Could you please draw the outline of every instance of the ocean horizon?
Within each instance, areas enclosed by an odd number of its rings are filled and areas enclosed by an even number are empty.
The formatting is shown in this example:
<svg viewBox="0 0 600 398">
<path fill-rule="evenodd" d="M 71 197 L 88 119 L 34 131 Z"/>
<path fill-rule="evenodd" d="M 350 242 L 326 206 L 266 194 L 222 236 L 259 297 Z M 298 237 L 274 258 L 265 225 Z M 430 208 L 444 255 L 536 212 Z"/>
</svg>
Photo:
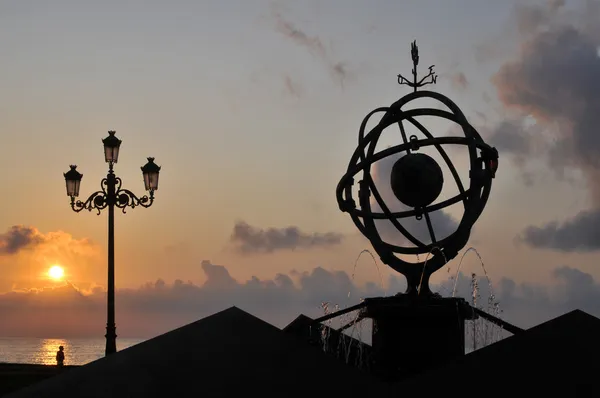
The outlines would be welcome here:
<svg viewBox="0 0 600 398">
<path fill-rule="evenodd" d="M 106 342 L 105 338 L 56 338 L 0 337 L 0 363 L 14 363 L 33 364 L 56 365 L 56 353 L 61 345 L 64 347 L 65 355 L 65 365 L 83 365 L 104 357 L 105 346 Z M 137 338 L 117 338 L 117 350 L 122 350 L 145 341 L 145 339 Z"/>
</svg>

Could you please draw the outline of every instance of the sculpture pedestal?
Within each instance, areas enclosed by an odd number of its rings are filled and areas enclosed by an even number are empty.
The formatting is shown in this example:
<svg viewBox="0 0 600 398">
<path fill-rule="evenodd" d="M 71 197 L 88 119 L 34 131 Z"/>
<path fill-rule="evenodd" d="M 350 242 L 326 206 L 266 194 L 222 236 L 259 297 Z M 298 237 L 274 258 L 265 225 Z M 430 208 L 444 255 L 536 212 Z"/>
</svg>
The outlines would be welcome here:
<svg viewBox="0 0 600 398">
<path fill-rule="evenodd" d="M 421 296 L 401 294 L 393 297 L 375 298 L 365 299 L 364 316 L 373 320 L 372 344 L 373 352 L 373 369 L 382 380 L 393 381 L 427 370 L 463 355 L 465 351 L 464 320 L 474 319 L 475 315 L 465 300 L 461 298 L 442 298 L 438 296 L 419 297 Z"/>
</svg>

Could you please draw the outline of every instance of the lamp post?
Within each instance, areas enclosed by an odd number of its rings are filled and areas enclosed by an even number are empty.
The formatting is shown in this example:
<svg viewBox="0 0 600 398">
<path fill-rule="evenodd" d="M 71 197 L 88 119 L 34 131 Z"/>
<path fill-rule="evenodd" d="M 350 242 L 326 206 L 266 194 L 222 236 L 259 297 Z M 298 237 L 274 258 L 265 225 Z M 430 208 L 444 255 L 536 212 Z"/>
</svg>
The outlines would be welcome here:
<svg viewBox="0 0 600 398">
<path fill-rule="evenodd" d="M 64 173 L 67 193 L 71 200 L 71 207 L 76 213 L 86 209 L 90 211 L 95 210 L 99 216 L 103 209 L 108 208 L 108 272 L 107 305 L 106 345 L 105 356 L 116 353 L 115 297 L 114 272 L 114 214 L 115 206 L 121 209 L 124 214 L 127 207 L 134 208 L 138 206 L 149 207 L 154 203 L 154 193 L 158 188 L 158 180 L 160 167 L 154 163 L 154 158 L 149 156 L 147 164 L 141 167 L 146 191 L 150 192 L 148 196 L 144 195 L 140 199 L 131 191 L 121 187 L 122 183 L 121 179 L 114 174 L 113 167 L 118 161 L 119 149 L 122 141 L 115 136 L 115 131 L 109 131 L 109 136 L 102 140 L 104 147 L 105 160 L 109 165 L 109 170 L 107 176 L 101 180 L 101 190 L 93 193 L 84 201 L 76 200 L 79 195 L 80 182 L 83 176 L 76 169 L 77 165 L 71 165 L 68 172 Z"/>
</svg>

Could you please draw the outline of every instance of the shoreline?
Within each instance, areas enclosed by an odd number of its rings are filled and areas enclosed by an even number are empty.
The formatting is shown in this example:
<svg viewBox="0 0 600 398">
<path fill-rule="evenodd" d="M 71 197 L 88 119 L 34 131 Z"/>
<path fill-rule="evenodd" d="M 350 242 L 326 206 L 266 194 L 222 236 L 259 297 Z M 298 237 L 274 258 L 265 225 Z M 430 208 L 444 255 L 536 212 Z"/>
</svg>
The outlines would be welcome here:
<svg viewBox="0 0 600 398">
<path fill-rule="evenodd" d="M 6 394 L 10 393 L 58 374 L 80 366 L 82 365 L 66 365 L 59 369 L 56 365 L 13 363 L 0 362 L 0 397 Z"/>
</svg>

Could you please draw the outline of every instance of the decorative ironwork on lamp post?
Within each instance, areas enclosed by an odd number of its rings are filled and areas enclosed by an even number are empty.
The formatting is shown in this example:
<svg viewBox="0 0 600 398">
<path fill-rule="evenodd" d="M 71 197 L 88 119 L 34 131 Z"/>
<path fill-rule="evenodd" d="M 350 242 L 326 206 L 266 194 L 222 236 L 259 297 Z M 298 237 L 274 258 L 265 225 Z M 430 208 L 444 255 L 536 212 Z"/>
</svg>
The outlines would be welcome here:
<svg viewBox="0 0 600 398">
<path fill-rule="evenodd" d="M 154 193 L 158 188 L 158 178 L 161 167 L 155 164 L 152 157 L 147 158 L 147 164 L 141 167 L 145 188 L 150 193 L 139 198 L 131 191 L 122 187 L 122 180 L 114 174 L 113 167 L 118 161 L 119 149 L 122 141 L 115 136 L 115 131 L 109 131 L 109 136 L 102 140 L 104 147 L 105 160 L 109 165 L 108 175 L 101 180 L 101 190 L 94 192 L 84 201 L 76 200 L 79 195 L 80 183 L 83 175 L 76 170 L 77 165 L 71 165 L 68 172 L 64 173 L 67 193 L 71 200 L 71 207 L 76 213 L 85 209 L 89 211 L 96 210 L 99 216 L 104 208 L 108 208 L 108 272 L 107 305 L 106 346 L 105 355 L 116 353 L 115 295 L 114 272 L 114 213 L 115 207 L 121 208 L 124 214 L 127 207 L 134 208 L 138 206 L 149 207 L 154 203 Z"/>
</svg>

